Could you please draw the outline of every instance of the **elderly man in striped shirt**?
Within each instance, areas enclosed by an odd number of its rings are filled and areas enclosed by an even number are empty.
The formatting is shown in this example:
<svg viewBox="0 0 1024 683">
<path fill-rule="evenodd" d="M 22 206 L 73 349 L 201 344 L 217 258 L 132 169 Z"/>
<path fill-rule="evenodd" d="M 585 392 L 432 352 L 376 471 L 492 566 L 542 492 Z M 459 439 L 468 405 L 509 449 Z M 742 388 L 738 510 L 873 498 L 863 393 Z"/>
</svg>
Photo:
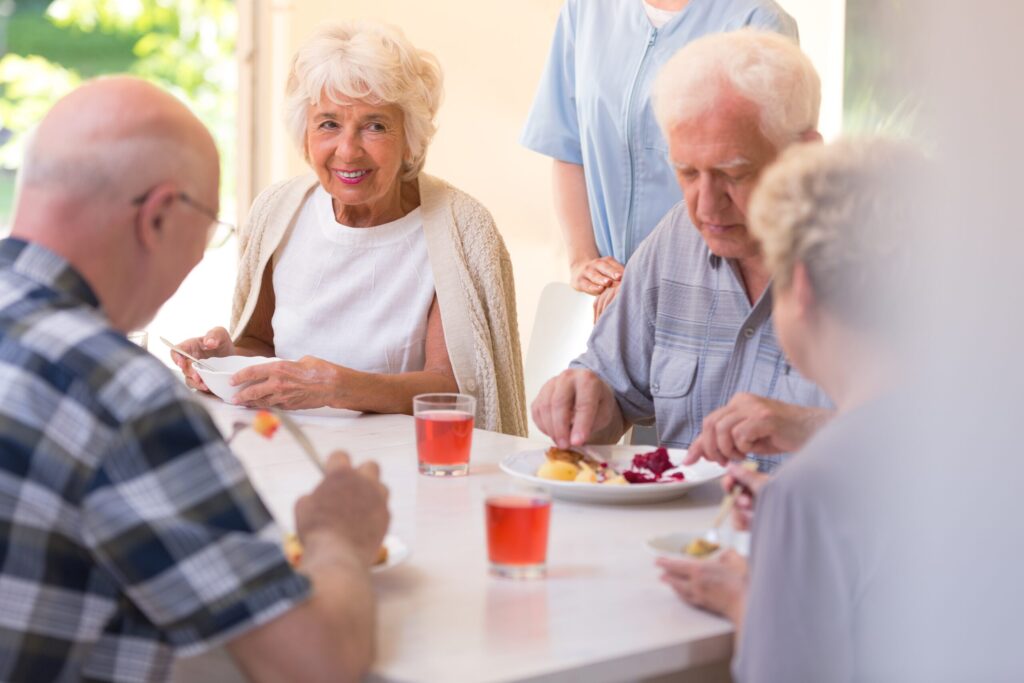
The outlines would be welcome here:
<svg viewBox="0 0 1024 683">
<path fill-rule="evenodd" d="M 534 422 L 560 446 L 615 442 L 632 423 L 656 423 L 660 444 L 690 449 L 690 463 L 703 456 L 720 462 L 756 453 L 763 469 L 771 470 L 785 453 L 797 449 L 831 414 L 825 394 L 791 367 L 772 328 L 770 276 L 759 245 L 746 226 L 747 201 L 761 171 L 790 143 L 821 139 L 816 130 L 821 86 L 812 63 L 790 39 L 775 34 L 747 29 L 701 38 L 681 49 L 664 67 L 654 86 L 655 113 L 669 146 L 669 162 L 673 165 L 685 199 L 672 208 L 627 264 L 620 295 L 597 323 L 585 353 L 544 386 L 532 406 Z"/>
</svg>

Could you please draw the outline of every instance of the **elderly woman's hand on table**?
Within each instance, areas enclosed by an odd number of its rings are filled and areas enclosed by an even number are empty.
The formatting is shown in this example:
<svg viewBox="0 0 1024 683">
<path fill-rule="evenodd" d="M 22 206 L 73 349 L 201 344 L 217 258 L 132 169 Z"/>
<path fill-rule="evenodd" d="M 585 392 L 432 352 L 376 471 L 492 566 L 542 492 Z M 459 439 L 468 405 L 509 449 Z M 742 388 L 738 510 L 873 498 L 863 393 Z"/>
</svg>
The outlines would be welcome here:
<svg viewBox="0 0 1024 683">
<path fill-rule="evenodd" d="M 733 550 L 728 550 L 711 558 L 675 558 L 661 557 L 655 562 L 663 572 L 661 580 L 670 586 L 682 600 L 694 606 L 725 617 L 738 626 L 742 621 L 748 575 L 748 564 L 746 559 Z"/>
<path fill-rule="evenodd" d="M 317 408 L 325 406 L 338 407 L 339 395 L 345 391 L 346 386 L 345 375 L 354 371 L 312 356 L 306 356 L 297 361 L 278 361 L 247 367 L 231 376 L 231 385 L 244 386 L 233 399 L 236 404 L 252 407 L 274 407 L 288 410 Z"/>
<path fill-rule="evenodd" d="M 227 330 L 222 327 L 215 327 L 202 336 L 188 339 L 177 344 L 183 350 L 196 358 L 200 359 L 231 356 L 236 354 L 235 346 Z M 192 366 L 192 361 L 172 350 L 170 354 L 172 360 L 185 376 L 187 385 L 192 388 L 209 393 L 209 389 Z"/>
</svg>

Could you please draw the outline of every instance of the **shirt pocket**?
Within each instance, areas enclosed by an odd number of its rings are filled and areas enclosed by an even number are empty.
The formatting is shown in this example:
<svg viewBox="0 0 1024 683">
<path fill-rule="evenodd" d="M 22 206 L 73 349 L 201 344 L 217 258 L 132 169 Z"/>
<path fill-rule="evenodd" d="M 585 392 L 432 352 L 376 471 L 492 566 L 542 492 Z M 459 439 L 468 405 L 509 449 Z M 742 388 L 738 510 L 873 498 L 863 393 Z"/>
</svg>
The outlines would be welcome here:
<svg viewBox="0 0 1024 683">
<path fill-rule="evenodd" d="M 691 421 L 687 418 L 691 412 L 688 396 L 693 392 L 698 365 L 698 358 L 684 351 L 655 347 L 652 357 L 650 383 L 659 442 L 663 444 L 684 445 L 691 441 Z"/>
<path fill-rule="evenodd" d="M 661 347 L 655 347 L 652 357 L 650 383 L 652 396 L 659 398 L 678 398 L 688 395 L 692 389 L 698 363 L 697 358 L 688 353 L 681 351 L 675 351 Z"/>
</svg>

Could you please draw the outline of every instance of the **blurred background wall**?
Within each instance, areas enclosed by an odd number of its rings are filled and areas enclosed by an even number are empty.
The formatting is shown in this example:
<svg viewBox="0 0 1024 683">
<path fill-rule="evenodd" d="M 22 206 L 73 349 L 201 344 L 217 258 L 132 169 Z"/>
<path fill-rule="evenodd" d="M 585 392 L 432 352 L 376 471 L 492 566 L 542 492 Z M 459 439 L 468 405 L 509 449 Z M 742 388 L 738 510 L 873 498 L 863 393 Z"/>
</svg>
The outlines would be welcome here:
<svg viewBox="0 0 1024 683">
<path fill-rule="evenodd" d="M 83 79 L 106 73 L 129 72 L 155 81 L 188 102 L 214 131 L 222 154 L 222 215 L 244 222 L 251 199 L 268 184 L 307 170 L 285 133 L 281 117 L 284 85 L 291 55 L 320 22 L 351 18 L 371 18 L 399 24 L 416 44 L 438 55 L 446 74 L 446 98 L 439 115 L 440 128 L 429 153 L 426 170 L 473 194 L 491 210 L 509 248 L 516 271 L 518 307 L 524 350 L 528 343 L 539 293 L 546 282 L 568 279 L 566 256 L 553 212 L 550 184 L 550 160 L 519 147 L 517 140 L 545 60 L 562 0 L 524 0 L 514 3 L 476 3 L 465 0 L 380 0 L 376 2 L 289 0 L 0 0 L 0 225 L 2 234 L 10 216 L 15 172 L 18 167 L 23 136 L 54 100 Z M 827 138 L 849 128 L 871 128 L 893 112 L 892 103 L 875 84 L 891 67 L 877 43 L 877 6 L 888 0 L 781 0 L 780 4 L 798 20 L 802 43 L 822 75 L 824 90 L 822 129 Z M 227 321 L 235 269 L 233 244 L 209 253 L 151 325 L 149 331 L 180 340 Z"/>
<path fill-rule="evenodd" d="M 430 149 L 425 171 L 441 177 L 473 195 L 491 210 L 509 249 L 515 269 L 521 335 L 526 349 L 541 288 L 550 281 L 568 279 L 566 256 L 553 210 L 550 183 L 551 160 L 521 147 L 517 141 L 545 61 L 562 0 L 524 0 L 512 3 L 470 3 L 465 0 L 383 0 L 373 3 L 344 0 L 328 3 L 293 0 L 259 0 L 238 3 L 243 25 L 254 27 L 251 62 L 258 66 L 253 72 L 252 100 L 239 105 L 252 107 L 253 135 L 263 144 L 256 146 L 249 188 L 239 185 L 239 202 L 244 205 L 259 188 L 303 171 L 307 168 L 280 126 L 281 100 L 289 57 L 320 22 L 350 18 L 378 19 L 401 26 L 415 45 L 435 53 L 445 70 L 446 98 L 439 115 L 439 131 Z M 845 0 L 782 0 L 781 5 L 798 20 L 802 43 L 822 75 L 824 88 L 822 128 L 828 138 L 842 128 Z"/>
</svg>

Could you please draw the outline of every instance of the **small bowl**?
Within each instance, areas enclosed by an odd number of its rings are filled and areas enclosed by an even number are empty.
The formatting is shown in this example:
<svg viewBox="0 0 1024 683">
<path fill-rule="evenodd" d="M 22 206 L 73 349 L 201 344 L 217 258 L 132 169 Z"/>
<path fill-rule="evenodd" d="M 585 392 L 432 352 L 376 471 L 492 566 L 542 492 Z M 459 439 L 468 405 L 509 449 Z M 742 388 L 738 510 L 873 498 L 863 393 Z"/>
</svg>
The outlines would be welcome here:
<svg viewBox="0 0 1024 683">
<path fill-rule="evenodd" d="M 683 550 L 689 543 L 704 534 L 695 532 L 677 532 L 651 537 L 646 540 L 646 548 L 655 555 L 675 558 L 680 557 L 693 558 Z M 720 548 L 706 557 L 714 557 L 727 548 L 731 548 L 737 551 L 741 556 L 749 556 L 749 533 L 737 531 L 724 524 L 720 531 L 722 544 Z"/>
<path fill-rule="evenodd" d="M 240 389 L 245 388 L 246 384 L 235 386 L 230 385 L 230 378 L 236 373 L 244 368 L 278 361 L 278 358 L 257 356 L 229 356 L 203 359 L 204 364 L 210 366 L 212 370 L 205 369 L 193 362 L 192 366 L 203 380 L 210 391 L 229 404 Z"/>
</svg>

